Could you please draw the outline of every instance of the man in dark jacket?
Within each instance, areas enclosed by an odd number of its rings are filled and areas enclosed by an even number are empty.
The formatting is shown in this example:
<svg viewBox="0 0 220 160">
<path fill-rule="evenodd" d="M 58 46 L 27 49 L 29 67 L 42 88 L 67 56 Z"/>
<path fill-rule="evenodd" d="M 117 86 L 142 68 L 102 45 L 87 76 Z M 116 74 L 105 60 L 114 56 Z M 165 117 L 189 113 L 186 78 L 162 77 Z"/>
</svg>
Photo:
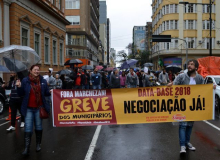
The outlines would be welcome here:
<svg viewBox="0 0 220 160">
<path fill-rule="evenodd" d="M 117 68 L 114 72 L 113 70 L 113 74 L 111 74 L 110 81 L 110 87 L 113 88 L 120 88 L 120 77 L 118 73 L 118 72 Z"/>
<path fill-rule="evenodd" d="M 10 79 L 9 84 L 8 86 L 4 86 L 6 90 L 7 89 L 10 89 L 11 91 L 9 105 L 11 109 L 11 126 L 7 129 L 5 130 L 10 131 L 15 130 L 15 126 L 16 120 L 17 111 L 18 109 L 21 115 L 21 107 L 22 101 L 23 100 L 22 97 L 20 97 L 17 93 L 17 86 L 15 85 L 16 83 L 17 77 L 16 73 L 12 73 Z M 24 117 L 22 114 L 21 117 L 21 122 L 20 127 L 23 128 L 24 126 Z"/>
</svg>

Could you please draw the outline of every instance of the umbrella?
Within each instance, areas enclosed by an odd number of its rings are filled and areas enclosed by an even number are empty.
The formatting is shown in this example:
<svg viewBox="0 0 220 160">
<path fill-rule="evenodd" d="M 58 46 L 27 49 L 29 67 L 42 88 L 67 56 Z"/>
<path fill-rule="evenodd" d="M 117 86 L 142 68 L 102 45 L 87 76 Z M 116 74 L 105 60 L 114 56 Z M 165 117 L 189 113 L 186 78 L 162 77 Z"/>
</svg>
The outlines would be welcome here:
<svg viewBox="0 0 220 160">
<path fill-rule="evenodd" d="M 109 67 L 104 70 L 106 71 L 113 71 L 114 69 L 114 67 Z"/>
<path fill-rule="evenodd" d="M 10 71 L 19 72 L 23 71 L 28 70 L 27 66 L 22 62 L 18 60 L 8 58 L 4 57 L 3 56 L 4 63 L 5 61 L 6 66 Z"/>
<path fill-rule="evenodd" d="M 93 70 L 95 68 L 93 66 L 89 65 L 86 65 L 82 66 L 82 69 L 85 70 Z"/>
<path fill-rule="evenodd" d="M 62 74 L 67 75 L 68 75 L 72 72 L 71 71 L 67 69 L 65 69 L 58 71 L 57 74 L 62 75 Z"/>
<path fill-rule="evenodd" d="M 10 70 L 4 66 L 0 65 L 0 72 L 10 72 Z"/>
<path fill-rule="evenodd" d="M 78 64 L 83 64 L 83 62 L 81 60 L 77 59 L 70 59 L 72 60 L 68 60 L 64 65 Z"/>
<path fill-rule="evenodd" d="M 96 66 L 95 68 L 99 69 L 97 70 L 101 70 L 105 67 L 101 66 Z"/>
<path fill-rule="evenodd" d="M 31 68 L 29 67 L 33 65 L 33 64 L 37 64 L 40 60 L 40 58 L 38 54 L 31 48 L 27 46 L 13 45 L 9 45 L 11 46 L 5 46 L 7 47 L 0 48 L 0 59 L 2 59 L 7 58 L 6 61 L 10 63 L 14 63 L 11 65 L 17 66 L 18 68 L 18 71 L 16 69 L 16 67 L 13 69 L 10 67 L 6 65 L 6 66 L 9 70 L 14 71 L 18 72 L 19 71 L 23 71 L 23 69 Z"/>
<path fill-rule="evenodd" d="M 153 67 L 153 64 L 151 63 L 146 63 L 145 62 L 144 67 Z"/>
<path fill-rule="evenodd" d="M 121 65 L 121 69 L 125 69 L 129 68 L 134 65 L 138 62 L 138 60 L 132 59 L 126 61 Z"/>
<path fill-rule="evenodd" d="M 167 71 L 172 71 L 172 73 L 176 73 L 181 71 L 182 69 L 176 65 L 170 65 L 166 67 L 166 71 L 169 72 Z"/>
</svg>

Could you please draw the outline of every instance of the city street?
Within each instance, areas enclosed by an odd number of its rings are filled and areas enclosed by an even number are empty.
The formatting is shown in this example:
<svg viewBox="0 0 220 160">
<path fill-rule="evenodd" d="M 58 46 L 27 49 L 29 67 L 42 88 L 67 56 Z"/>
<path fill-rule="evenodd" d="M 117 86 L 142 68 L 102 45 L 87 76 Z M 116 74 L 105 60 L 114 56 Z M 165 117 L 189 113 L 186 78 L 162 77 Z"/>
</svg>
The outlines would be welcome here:
<svg viewBox="0 0 220 160">
<path fill-rule="evenodd" d="M 96 126 L 90 127 L 55 128 L 52 127 L 52 120 L 44 120 L 43 125 L 44 130 L 43 134 L 42 151 L 38 153 L 35 150 L 35 135 L 32 136 L 32 141 L 30 155 L 29 157 L 25 158 L 21 155 L 24 146 L 24 142 L 23 138 L 24 134 L 24 129 L 19 128 L 20 121 L 18 122 L 16 131 L 14 131 L 7 133 L 6 129 L 11 125 L 5 121 L 5 118 L 8 114 L 6 110 L 1 116 L 0 114 L 0 130 L 1 134 L 0 141 L 1 146 L 0 149 L 0 158 L 6 160 L 12 160 L 29 159 L 33 160 L 37 159 L 46 160 L 50 159 L 57 160 L 84 160 L 86 156 L 91 155 L 93 160 L 218 160 L 220 156 L 220 120 L 209 121 L 210 124 L 203 122 L 196 122 L 193 129 L 192 138 L 191 142 L 198 149 L 194 152 L 189 150 L 184 156 L 179 154 L 180 147 L 178 141 L 178 126 L 174 125 L 171 123 L 149 124 L 128 125 L 108 126 L 102 126 L 99 134 L 94 136 L 97 127 Z M 97 136 L 97 143 L 90 145 L 95 136 Z M 93 145 L 96 145 L 95 149 L 93 154 Z M 210 125 L 212 124 L 216 126 L 216 128 Z"/>
</svg>

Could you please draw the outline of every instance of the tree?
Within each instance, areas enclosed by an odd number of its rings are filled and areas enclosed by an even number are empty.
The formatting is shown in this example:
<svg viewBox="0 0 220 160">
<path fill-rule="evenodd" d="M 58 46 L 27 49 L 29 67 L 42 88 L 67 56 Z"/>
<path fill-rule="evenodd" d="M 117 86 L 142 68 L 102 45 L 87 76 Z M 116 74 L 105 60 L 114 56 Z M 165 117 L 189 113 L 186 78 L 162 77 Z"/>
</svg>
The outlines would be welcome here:
<svg viewBox="0 0 220 160">
<path fill-rule="evenodd" d="M 125 62 L 128 58 L 128 57 L 127 53 L 123 50 L 119 51 L 118 50 L 117 57 L 121 59 L 116 62 L 122 63 Z"/>
<path fill-rule="evenodd" d="M 150 56 L 149 52 L 144 50 L 145 51 L 140 51 L 139 54 L 136 55 L 135 58 L 136 59 L 138 60 L 138 64 L 141 66 L 145 63 L 149 61 L 149 54 Z"/>
</svg>

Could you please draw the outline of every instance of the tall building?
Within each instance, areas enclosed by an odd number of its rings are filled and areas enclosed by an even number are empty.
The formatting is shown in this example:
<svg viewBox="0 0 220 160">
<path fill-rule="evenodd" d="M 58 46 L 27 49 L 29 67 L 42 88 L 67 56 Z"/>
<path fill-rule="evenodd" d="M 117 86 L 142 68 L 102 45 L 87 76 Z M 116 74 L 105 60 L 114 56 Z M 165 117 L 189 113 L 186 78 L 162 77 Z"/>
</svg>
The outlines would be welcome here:
<svg viewBox="0 0 220 160">
<path fill-rule="evenodd" d="M 116 61 L 115 63 L 116 59 L 116 50 L 113 48 L 110 49 L 110 53 L 109 60 L 110 58 L 109 66 L 112 67 L 116 67 Z"/>
<path fill-rule="evenodd" d="M 100 39 L 102 43 L 102 45 L 104 48 L 104 53 L 102 57 L 103 57 L 102 61 L 104 65 L 107 65 L 107 54 L 108 50 L 107 46 L 108 48 L 107 41 L 108 43 L 107 36 L 107 7 L 106 0 L 99 0 L 99 6 L 100 4 L 99 9 L 100 16 L 99 19 L 100 29 L 99 31 L 100 35 Z"/>
<path fill-rule="evenodd" d="M 107 65 L 111 64 L 110 63 L 109 59 L 110 57 L 111 42 L 111 23 L 109 18 L 107 18 Z"/>
<path fill-rule="evenodd" d="M 132 54 L 139 54 L 140 51 L 144 51 L 146 49 L 145 45 L 145 41 L 146 35 L 145 37 L 146 31 L 145 32 L 146 28 L 145 26 L 134 26 L 133 29 L 133 46 L 134 50 L 133 48 L 134 53 Z"/>
<path fill-rule="evenodd" d="M 66 26 L 66 32 L 67 30 L 66 39 L 66 45 L 67 59 L 65 60 L 72 59 L 79 59 L 84 63 L 78 66 L 87 65 L 98 65 L 99 63 L 99 50 L 98 52 L 99 44 L 99 0 L 65 0 L 65 13 L 66 19 L 72 24 Z"/>
<path fill-rule="evenodd" d="M 186 50 L 188 47 L 188 59 L 197 59 L 202 57 L 209 56 L 209 46 L 210 30 L 209 12 L 210 10 L 209 5 L 189 4 L 185 5 L 178 3 L 183 1 L 181 0 L 174 0 L 170 1 L 164 0 L 152 0 L 152 8 L 153 12 L 152 19 L 153 35 L 171 35 L 172 39 L 171 43 L 163 42 L 157 43 L 153 43 L 153 51 L 152 58 L 154 62 L 155 66 L 157 66 L 158 61 L 163 61 L 165 66 L 172 64 L 178 65 L 183 67 L 186 62 Z M 220 17 L 220 1 L 218 0 L 212 5 L 212 17 L 213 21 L 212 30 L 212 40 L 213 56 L 220 56 L 220 31 L 219 33 L 220 24 L 217 20 L 217 17 Z M 187 0 L 187 2 L 198 3 L 209 3 L 209 0 Z"/>
<path fill-rule="evenodd" d="M 152 45 L 151 47 L 152 41 L 152 22 L 147 22 L 146 25 L 146 35 L 145 33 L 146 37 L 145 39 L 146 45 L 145 43 L 146 51 L 151 52 Z"/>
<path fill-rule="evenodd" d="M 64 8 L 65 4 L 64 1 L 44 0 L 0 0 L 0 48 L 11 45 L 19 45 L 28 46 L 34 49 L 39 55 L 41 59 L 40 63 L 41 67 L 41 71 L 48 71 L 48 68 L 53 68 L 54 72 L 64 68 L 65 50 L 65 42 L 66 26 L 70 23 L 65 19 L 64 12 Z"/>
</svg>

